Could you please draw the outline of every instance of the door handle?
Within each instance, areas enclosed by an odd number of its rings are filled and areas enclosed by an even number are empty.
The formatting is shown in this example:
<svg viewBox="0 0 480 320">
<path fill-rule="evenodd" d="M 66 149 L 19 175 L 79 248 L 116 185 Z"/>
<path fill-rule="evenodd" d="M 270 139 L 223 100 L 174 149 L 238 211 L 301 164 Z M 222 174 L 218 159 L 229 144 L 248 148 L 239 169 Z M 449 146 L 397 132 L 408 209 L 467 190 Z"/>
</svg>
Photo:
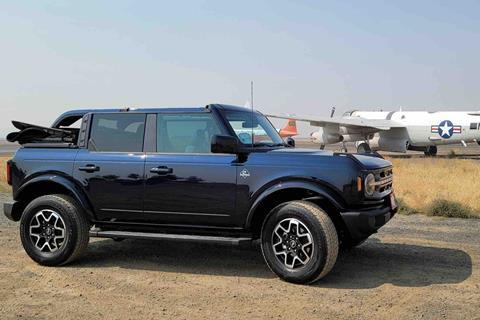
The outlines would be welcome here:
<svg viewBox="0 0 480 320">
<path fill-rule="evenodd" d="M 91 173 L 92 172 L 99 171 L 100 169 L 100 167 L 95 165 L 89 164 L 85 166 L 83 166 L 78 168 L 78 170 L 87 172 Z"/>
<path fill-rule="evenodd" d="M 173 171 L 173 169 L 165 166 L 161 166 L 159 167 L 155 167 L 150 169 L 151 174 L 152 173 L 155 173 L 160 175 L 171 174 Z"/>
</svg>

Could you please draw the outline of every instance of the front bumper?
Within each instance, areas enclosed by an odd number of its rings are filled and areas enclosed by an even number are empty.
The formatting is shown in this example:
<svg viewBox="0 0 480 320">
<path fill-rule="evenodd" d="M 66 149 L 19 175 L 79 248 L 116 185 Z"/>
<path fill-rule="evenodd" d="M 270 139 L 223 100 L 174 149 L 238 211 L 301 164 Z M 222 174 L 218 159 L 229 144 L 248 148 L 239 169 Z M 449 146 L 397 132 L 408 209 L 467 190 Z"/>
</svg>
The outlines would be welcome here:
<svg viewBox="0 0 480 320">
<path fill-rule="evenodd" d="M 392 218 L 397 213 L 398 209 L 395 202 L 395 196 L 392 200 L 389 195 L 385 200 L 383 206 L 355 211 L 341 212 L 341 215 L 346 225 L 352 240 L 362 240 L 367 238 L 371 235 L 375 233 Z"/>
</svg>

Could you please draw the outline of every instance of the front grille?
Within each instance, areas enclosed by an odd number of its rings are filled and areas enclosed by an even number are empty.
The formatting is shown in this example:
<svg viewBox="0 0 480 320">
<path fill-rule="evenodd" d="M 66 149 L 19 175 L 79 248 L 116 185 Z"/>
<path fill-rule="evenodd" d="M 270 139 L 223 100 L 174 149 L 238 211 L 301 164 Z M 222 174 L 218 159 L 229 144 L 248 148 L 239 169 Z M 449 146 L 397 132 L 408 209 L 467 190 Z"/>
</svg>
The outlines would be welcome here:
<svg viewBox="0 0 480 320">
<path fill-rule="evenodd" d="M 376 182 L 375 183 L 375 190 L 374 197 L 377 198 L 383 197 L 391 192 L 393 183 L 393 171 L 391 167 L 372 172 L 374 173 Z"/>
</svg>

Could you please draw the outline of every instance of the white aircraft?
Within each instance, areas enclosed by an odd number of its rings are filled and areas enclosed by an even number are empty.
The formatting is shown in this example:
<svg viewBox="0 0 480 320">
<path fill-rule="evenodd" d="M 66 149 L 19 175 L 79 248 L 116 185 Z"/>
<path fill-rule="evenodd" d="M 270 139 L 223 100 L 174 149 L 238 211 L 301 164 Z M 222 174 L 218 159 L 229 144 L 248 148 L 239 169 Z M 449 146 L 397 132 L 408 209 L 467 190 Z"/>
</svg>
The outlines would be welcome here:
<svg viewBox="0 0 480 320">
<path fill-rule="evenodd" d="M 346 112 L 341 118 L 333 118 L 334 108 L 330 117 L 282 115 L 274 114 L 266 114 L 270 117 L 290 119 L 309 122 L 313 126 L 320 127 L 318 131 L 311 133 L 311 137 L 313 141 L 320 144 L 322 149 L 325 145 L 338 143 L 355 142 L 357 149 L 359 153 L 379 150 L 404 153 L 408 150 L 422 151 L 429 156 L 435 156 L 437 152 L 437 146 L 441 145 L 462 143 L 466 147 L 468 142 L 476 142 L 480 144 L 480 112 L 438 112 L 416 111 L 354 111 Z"/>
</svg>

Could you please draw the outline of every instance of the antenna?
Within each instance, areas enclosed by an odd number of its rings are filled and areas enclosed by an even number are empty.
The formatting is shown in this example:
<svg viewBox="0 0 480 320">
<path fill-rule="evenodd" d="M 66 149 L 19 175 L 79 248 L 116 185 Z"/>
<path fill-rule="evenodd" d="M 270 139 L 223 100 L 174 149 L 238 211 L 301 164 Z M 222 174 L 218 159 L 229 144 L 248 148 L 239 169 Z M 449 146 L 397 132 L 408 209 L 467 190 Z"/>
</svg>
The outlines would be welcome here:
<svg viewBox="0 0 480 320">
<path fill-rule="evenodd" d="M 334 118 L 333 117 L 335 113 L 336 108 L 334 107 L 332 107 L 331 112 L 330 118 Z"/>
<path fill-rule="evenodd" d="M 251 147 L 253 152 L 254 142 L 254 131 L 253 127 L 254 121 L 254 85 L 252 80 L 251 83 Z"/>
</svg>

